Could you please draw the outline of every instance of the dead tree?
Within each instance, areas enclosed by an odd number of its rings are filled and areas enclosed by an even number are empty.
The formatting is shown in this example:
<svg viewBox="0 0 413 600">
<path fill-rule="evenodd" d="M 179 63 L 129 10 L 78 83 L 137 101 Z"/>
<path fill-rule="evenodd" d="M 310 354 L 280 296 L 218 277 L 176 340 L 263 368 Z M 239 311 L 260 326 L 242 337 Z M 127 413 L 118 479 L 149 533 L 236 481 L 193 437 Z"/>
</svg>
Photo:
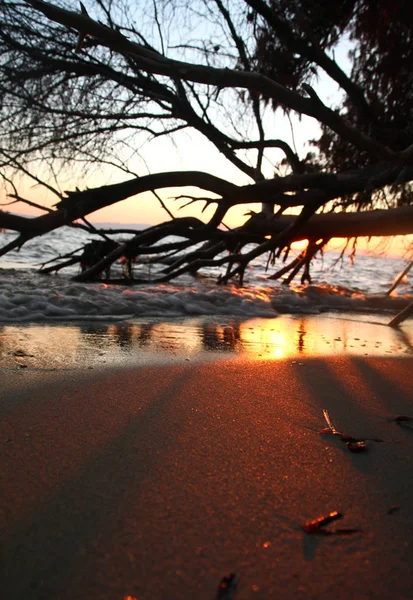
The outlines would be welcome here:
<svg viewBox="0 0 413 600">
<path fill-rule="evenodd" d="M 196 273 L 205 266 L 225 266 L 222 284 L 236 277 L 242 282 L 247 264 L 266 252 L 271 257 L 286 255 L 294 240 L 309 240 L 305 255 L 288 270 L 309 280 L 311 260 L 329 238 L 413 233 L 411 182 L 413 178 L 413 139 L 410 129 L 379 121 L 380 107 L 370 101 L 369 90 L 351 79 L 327 53 L 334 44 L 315 18 L 294 7 L 289 18 L 283 17 L 282 6 L 258 0 L 242 0 L 233 13 L 219 0 L 197 5 L 227 33 L 217 44 L 207 40 L 192 47 L 189 39 L 180 49 L 197 53 L 201 62 L 181 60 L 164 38 L 158 13 L 152 16 L 159 32 L 157 48 L 128 19 L 128 5 L 112 3 L 109 11 L 102 2 L 90 2 L 92 10 L 69 10 L 43 0 L 3 1 L 4 25 L 0 32 L 0 47 L 5 58 L 0 65 L 0 92 L 4 118 L 0 123 L 4 141 L 0 149 L 0 174 L 13 186 L 9 173 L 16 170 L 44 185 L 57 196 L 57 203 L 40 217 L 21 220 L 15 215 L 0 212 L 0 227 L 14 228 L 20 236 L 0 249 L 0 256 L 23 245 L 28 240 L 62 226 L 75 223 L 107 205 L 151 191 L 155 194 L 166 188 L 199 188 L 202 197 L 186 196 L 190 204 L 214 205 L 213 215 L 206 221 L 198 217 L 176 217 L 164 204 L 169 220 L 115 245 L 77 277 L 83 281 L 93 280 L 118 259 L 150 256 L 163 267 L 157 274 L 158 281 L 170 280 L 186 272 Z M 152 136 L 171 135 L 185 128 L 192 128 L 210 141 L 223 157 L 242 172 L 244 183 L 237 184 L 204 172 L 160 172 L 138 177 L 108 146 L 131 132 Z M 260 44 L 269 30 L 276 49 L 300 59 L 307 69 L 325 72 L 347 95 L 341 111 L 326 105 L 305 78 L 298 79 L 300 86 L 289 85 L 284 73 L 263 70 Z M 36 161 L 55 167 L 78 160 L 101 165 L 117 165 L 129 178 L 121 183 L 62 193 L 46 181 Z M 284 140 L 267 136 L 264 111 L 270 108 L 317 119 L 324 134 L 318 158 L 301 156 Z M 263 213 L 253 215 L 244 225 L 232 230 L 222 228 L 229 208 L 258 202 L 267 208 Z M 357 157 L 356 163 L 349 158 L 337 165 L 322 157 L 324 147 L 334 143 L 338 149 L 341 143 Z M 277 172 L 265 173 L 264 160 L 268 153 L 278 151 Z M 249 139 L 241 126 L 255 129 L 255 139 Z M 283 214 L 292 207 L 298 211 L 294 217 Z M 14 185 L 12 198 L 22 201 Z M 180 241 L 162 242 L 173 234 Z M 350 11 L 341 27 L 352 21 Z M 234 118 L 234 96 L 239 104 Z"/>
</svg>

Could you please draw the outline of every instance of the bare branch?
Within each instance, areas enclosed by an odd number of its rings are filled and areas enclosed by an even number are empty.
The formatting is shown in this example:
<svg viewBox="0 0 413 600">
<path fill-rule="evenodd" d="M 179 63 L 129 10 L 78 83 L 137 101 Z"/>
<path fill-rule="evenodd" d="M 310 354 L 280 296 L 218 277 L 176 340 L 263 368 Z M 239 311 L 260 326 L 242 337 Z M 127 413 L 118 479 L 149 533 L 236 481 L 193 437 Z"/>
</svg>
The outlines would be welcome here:
<svg viewBox="0 0 413 600">
<path fill-rule="evenodd" d="M 396 156 L 394 152 L 346 123 L 337 113 L 312 98 L 305 98 L 270 79 L 257 73 L 215 68 L 168 59 L 156 52 L 129 40 L 119 32 L 112 30 L 84 15 L 65 10 L 40 0 L 25 0 L 25 2 L 43 13 L 49 18 L 68 27 L 81 31 L 86 31 L 104 45 L 111 49 L 134 57 L 138 62 L 140 68 L 150 73 L 172 77 L 215 86 L 221 89 L 232 87 L 254 90 L 276 100 L 282 105 L 303 114 L 313 117 L 333 130 L 354 145 L 382 159 L 395 160 Z"/>
</svg>

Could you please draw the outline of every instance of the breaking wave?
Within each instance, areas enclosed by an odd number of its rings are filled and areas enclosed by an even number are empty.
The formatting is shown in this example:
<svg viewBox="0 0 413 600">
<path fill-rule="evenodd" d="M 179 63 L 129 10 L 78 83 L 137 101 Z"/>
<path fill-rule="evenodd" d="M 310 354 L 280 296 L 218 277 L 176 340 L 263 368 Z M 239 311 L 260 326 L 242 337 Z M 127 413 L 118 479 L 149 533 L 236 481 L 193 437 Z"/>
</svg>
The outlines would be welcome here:
<svg viewBox="0 0 413 600">
<path fill-rule="evenodd" d="M 235 286 L 219 286 L 215 283 L 218 270 L 211 270 L 198 279 L 184 276 L 169 284 L 151 284 L 128 287 L 122 285 L 90 284 L 75 283 L 69 279 L 78 272 L 78 266 L 71 267 L 66 274 L 50 275 L 40 274 L 36 266 L 53 258 L 57 253 L 64 254 L 74 250 L 91 238 L 82 231 L 63 227 L 24 245 L 21 250 L 12 252 L 2 257 L 0 273 L 0 322 L 28 322 L 93 320 L 98 321 L 155 317 L 168 318 L 194 316 L 274 317 L 280 314 L 311 314 L 329 311 L 352 312 L 371 312 L 398 311 L 413 300 L 412 271 L 390 298 L 386 292 L 393 280 L 406 265 L 406 261 L 389 257 L 357 255 L 354 266 L 347 257 L 340 261 L 338 253 L 326 252 L 323 258 L 314 259 L 311 271 L 314 285 L 288 287 L 277 281 L 270 281 L 266 269 L 266 256 L 259 257 L 247 271 L 245 279 L 246 286 L 242 288 Z M 15 234 L 8 232 L 1 235 L 4 242 L 10 241 Z M 151 268 L 144 264 L 137 267 L 145 270 Z"/>
<path fill-rule="evenodd" d="M 227 315 L 241 317 L 274 317 L 280 314 L 314 314 L 329 311 L 352 312 L 371 312 L 398 311 L 413 300 L 410 290 L 398 296 L 387 296 L 383 293 L 369 294 L 343 286 L 325 284 L 289 287 L 278 284 L 271 286 L 257 286 L 241 288 L 234 286 L 221 287 L 210 281 L 194 281 L 190 279 L 176 284 L 162 284 L 131 287 L 101 283 L 91 284 L 76 283 L 62 277 L 42 275 L 34 271 L 17 269 L 0 269 L 0 322 L 76 321 L 81 320 L 103 321 L 114 319 L 128 319 L 148 317 L 159 317 L 168 318 L 194 316 Z"/>
</svg>

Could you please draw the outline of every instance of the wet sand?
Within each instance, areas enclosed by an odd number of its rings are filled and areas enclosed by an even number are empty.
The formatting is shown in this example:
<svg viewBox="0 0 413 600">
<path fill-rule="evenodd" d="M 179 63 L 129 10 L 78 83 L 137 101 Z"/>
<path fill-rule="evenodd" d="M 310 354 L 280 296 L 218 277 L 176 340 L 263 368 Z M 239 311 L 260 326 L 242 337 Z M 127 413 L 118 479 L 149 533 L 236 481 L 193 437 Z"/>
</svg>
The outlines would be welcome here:
<svg viewBox="0 0 413 600">
<path fill-rule="evenodd" d="M 0 370 L 28 369 L 35 370 L 106 369 L 111 366 L 148 366 L 152 364 L 163 364 L 180 363 L 184 360 L 218 360 L 240 356 L 247 360 L 308 358 L 312 356 L 328 356 L 347 355 L 371 357 L 376 356 L 413 356 L 413 319 L 408 320 L 399 328 L 387 327 L 391 315 L 325 313 L 321 315 L 284 315 L 273 318 L 242 319 L 223 317 L 176 318 L 167 321 L 157 318 L 151 318 L 126 322 L 98 322 L 18 324 L 0 325 Z"/>
<path fill-rule="evenodd" d="M 221 577 L 235 571 L 240 577 L 237 599 L 399 599 L 412 597 L 413 535 L 413 490 L 412 479 L 413 431 L 389 421 L 397 415 L 413 415 L 413 359 L 407 358 L 332 356 L 297 360 L 229 360 L 89 371 L 3 371 L 0 393 L 1 505 L 0 513 L 3 553 L 0 592 L 8 600 L 26 599 L 173 600 L 214 600 Z M 323 408 L 328 410 L 337 428 L 354 437 L 382 438 L 384 443 L 368 442 L 368 451 L 354 455 L 338 437 L 318 433 L 325 427 Z M 303 523 L 336 510 L 344 517 L 327 528 L 355 528 L 363 531 L 347 535 L 313 535 L 303 532 Z"/>
</svg>

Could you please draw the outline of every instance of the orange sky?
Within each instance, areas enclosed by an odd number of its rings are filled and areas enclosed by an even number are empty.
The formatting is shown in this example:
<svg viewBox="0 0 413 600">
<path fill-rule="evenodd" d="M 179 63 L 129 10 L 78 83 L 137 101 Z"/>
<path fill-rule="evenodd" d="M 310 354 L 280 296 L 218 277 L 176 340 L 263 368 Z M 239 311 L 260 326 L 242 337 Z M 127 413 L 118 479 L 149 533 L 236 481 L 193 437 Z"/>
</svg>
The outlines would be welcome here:
<svg viewBox="0 0 413 600">
<path fill-rule="evenodd" d="M 94 223 L 146 224 L 150 225 L 169 220 L 167 213 L 163 210 L 158 201 L 152 194 L 148 192 L 103 209 L 89 216 L 89 220 Z M 396 236 L 384 239 L 376 237 L 370 238 L 359 238 L 357 242 L 357 253 L 370 253 L 404 257 L 409 243 L 413 245 L 413 235 L 409 236 Z M 206 210 L 203 217 L 200 212 L 203 202 L 181 210 L 177 210 L 183 201 L 167 200 L 171 196 L 181 194 L 182 190 L 163 190 L 161 195 L 174 215 L 179 216 L 195 215 L 205 219 L 209 217 L 214 209 L 213 205 Z M 229 227 L 237 227 L 246 219 L 245 214 L 248 210 L 259 210 L 260 204 L 234 207 L 227 215 L 224 221 Z M 39 188 L 26 190 L 26 197 L 45 206 L 51 206 L 56 201 L 55 197 Z M 6 210 L 29 216 L 38 216 L 42 214 L 38 209 L 20 204 L 3 207 Z M 328 248 L 339 250 L 343 248 L 344 240 L 336 238 L 331 241 Z M 2 202 L 6 201 L 2 192 Z M 193 189 L 194 194 L 200 191 Z"/>
<path fill-rule="evenodd" d="M 144 146 L 145 161 L 137 159 L 131 167 L 136 172 L 142 175 L 159 172 L 182 170 L 198 170 L 211 173 L 240 185 L 248 183 L 249 179 L 223 157 L 211 143 L 195 132 L 194 134 L 182 134 L 175 145 L 170 140 L 161 138 Z M 92 214 L 88 218 L 95 223 L 146 224 L 153 225 L 170 219 L 157 199 L 150 191 L 137 196 L 115 204 Z M 200 202 L 179 210 L 186 200 L 173 201 L 173 197 L 186 193 L 196 196 L 208 195 L 196 188 L 162 189 L 158 193 L 174 216 L 195 216 L 204 220 L 210 217 L 214 208 L 214 204 L 202 213 L 204 203 Z M 62 190 L 99 186 L 129 179 L 132 175 L 119 174 L 109 167 L 104 166 L 102 170 L 91 172 L 87 178 L 77 178 L 68 175 L 66 181 L 59 181 Z M 404 256 L 408 243 L 413 244 L 413 236 L 398 236 L 383 243 L 382 238 L 374 238 L 369 242 L 361 237 L 358 241 L 357 248 L 360 253 L 368 252 L 379 253 L 395 256 Z M 20 178 L 15 183 L 20 195 L 45 207 L 52 207 L 57 200 L 56 196 L 40 185 L 33 186 L 27 179 Z M 317 135 L 317 123 L 312 119 L 303 117 L 297 126 L 294 126 L 294 141 L 301 150 L 300 154 L 304 155 L 309 148 L 307 140 Z M 231 209 L 224 219 L 225 224 L 230 227 L 240 226 L 246 219 L 245 214 L 250 210 L 260 210 L 260 204 L 238 206 Z M 279 149 L 269 149 L 265 163 L 266 177 L 273 177 L 274 166 L 284 155 Z M 37 216 L 42 213 L 34 208 L 21 203 L 2 207 L 6 210 L 30 216 Z M 291 129 L 275 119 L 273 124 L 277 134 L 292 145 Z M 343 240 L 333 240 L 330 247 L 341 249 L 343 245 Z M 4 190 L 0 189 L 0 203 L 7 202 Z"/>
</svg>

